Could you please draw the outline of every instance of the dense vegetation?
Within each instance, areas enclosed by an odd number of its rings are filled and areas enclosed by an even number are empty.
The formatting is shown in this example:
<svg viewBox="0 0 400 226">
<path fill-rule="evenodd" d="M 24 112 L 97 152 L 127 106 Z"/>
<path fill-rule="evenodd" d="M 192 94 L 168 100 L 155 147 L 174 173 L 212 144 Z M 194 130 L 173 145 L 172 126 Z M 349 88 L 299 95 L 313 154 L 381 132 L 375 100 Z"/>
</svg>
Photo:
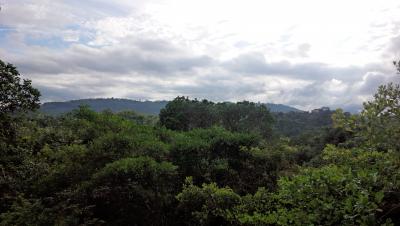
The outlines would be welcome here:
<svg viewBox="0 0 400 226">
<path fill-rule="evenodd" d="M 39 92 L 26 80 L 21 82 L 16 67 L 0 61 L 1 86 L 0 181 L 0 225 L 400 225 L 400 203 L 400 86 L 393 84 L 380 86 L 373 100 L 364 104 L 364 110 L 359 115 L 351 115 L 339 110 L 333 113 L 327 109 L 311 113 L 295 113 L 273 114 L 263 105 L 249 102 L 227 103 L 216 103 L 179 97 L 168 103 L 160 113 L 159 120 L 131 112 L 114 113 L 110 111 L 96 112 L 84 106 L 60 116 L 50 116 L 33 111 L 38 108 Z"/>
<path fill-rule="evenodd" d="M 331 128 L 333 123 L 331 118 L 334 111 L 332 111 L 328 108 L 323 108 L 319 109 L 316 109 L 310 112 L 302 112 L 274 113 L 275 122 L 273 123 L 274 132 L 281 136 L 284 136 L 293 138 L 303 134 L 319 132 L 324 129 Z"/>
</svg>

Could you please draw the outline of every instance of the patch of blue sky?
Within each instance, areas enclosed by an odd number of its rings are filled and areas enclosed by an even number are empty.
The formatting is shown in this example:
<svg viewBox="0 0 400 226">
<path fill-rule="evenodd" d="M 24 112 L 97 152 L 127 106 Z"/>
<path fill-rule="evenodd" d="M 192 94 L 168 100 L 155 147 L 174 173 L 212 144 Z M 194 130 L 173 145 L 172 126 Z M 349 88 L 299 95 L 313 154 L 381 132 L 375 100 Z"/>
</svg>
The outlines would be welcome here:
<svg viewBox="0 0 400 226">
<path fill-rule="evenodd" d="M 68 38 L 68 34 L 57 34 L 50 36 L 26 36 L 24 41 L 28 45 L 32 45 L 46 47 L 54 49 L 64 49 L 68 47 L 73 44 L 86 44 L 92 40 L 94 36 L 93 31 L 84 30 L 81 26 L 72 24 L 65 27 L 63 30 L 68 33 L 68 32 L 77 33 L 72 35 L 72 36 Z"/>
<path fill-rule="evenodd" d="M 68 25 L 64 28 L 67 30 L 70 30 L 75 31 L 79 33 L 79 40 L 75 41 L 78 43 L 82 44 L 86 44 L 91 41 L 95 36 L 95 30 L 86 28 L 81 26 L 77 24 L 70 24 L 72 25 Z"/>
<path fill-rule="evenodd" d="M 70 24 L 68 25 L 67 26 L 66 24 L 65 29 L 72 30 L 80 30 L 81 28 L 82 27 L 78 24 Z"/>
<path fill-rule="evenodd" d="M 62 38 L 62 37 L 55 36 L 49 37 L 33 37 L 27 36 L 25 39 L 25 43 L 28 45 L 34 46 L 38 46 L 47 47 L 53 49 L 63 49 L 68 48 L 71 44 L 71 42 L 64 41 Z"/>
<path fill-rule="evenodd" d="M 88 35 L 81 35 L 79 40 L 78 43 L 86 45 L 93 40 L 93 35 L 92 35 L 86 34 Z"/>
<path fill-rule="evenodd" d="M 8 35 L 14 31 L 16 30 L 10 27 L 0 25 L 0 41 L 5 40 L 5 37 L 6 39 Z M 1 46 L 1 42 L 0 44 Z"/>
<path fill-rule="evenodd" d="M 129 14 L 129 9 L 118 4 L 114 4 L 116 3 L 111 1 L 105 0 L 84 0 L 86 1 L 78 0 L 68 0 L 67 3 L 71 6 L 77 6 L 75 7 L 83 8 L 90 12 L 90 15 L 95 15 L 97 14 L 102 15 L 107 14 L 105 15 L 123 16 Z"/>
</svg>

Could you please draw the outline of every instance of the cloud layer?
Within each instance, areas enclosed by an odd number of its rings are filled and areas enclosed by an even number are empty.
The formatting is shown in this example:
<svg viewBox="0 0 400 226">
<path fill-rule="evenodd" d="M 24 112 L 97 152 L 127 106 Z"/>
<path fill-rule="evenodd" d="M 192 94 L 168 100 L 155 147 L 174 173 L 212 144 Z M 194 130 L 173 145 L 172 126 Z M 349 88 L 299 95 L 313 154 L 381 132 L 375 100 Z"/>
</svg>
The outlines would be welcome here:
<svg viewBox="0 0 400 226">
<path fill-rule="evenodd" d="M 0 58 L 12 63 L 42 91 L 43 101 L 64 100 L 94 97 L 121 97 L 137 99 L 171 99 L 178 95 L 222 101 L 246 100 L 287 104 L 307 110 L 321 106 L 342 107 L 352 110 L 357 108 L 374 93 L 378 85 L 392 81 L 400 82 L 390 61 L 400 58 L 400 4 L 395 1 L 387 1 L 385 7 L 373 1 L 363 1 L 363 5 L 344 1 L 332 1 L 322 4 L 318 1 L 310 1 L 288 8 L 288 2 L 274 3 L 251 0 L 244 3 L 233 3 L 229 1 L 206 1 L 198 2 L 178 0 L 168 1 L 159 0 L 143 1 L 84 1 L 14 0 L 6 3 L 0 2 L 2 9 L 0 13 Z"/>
</svg>

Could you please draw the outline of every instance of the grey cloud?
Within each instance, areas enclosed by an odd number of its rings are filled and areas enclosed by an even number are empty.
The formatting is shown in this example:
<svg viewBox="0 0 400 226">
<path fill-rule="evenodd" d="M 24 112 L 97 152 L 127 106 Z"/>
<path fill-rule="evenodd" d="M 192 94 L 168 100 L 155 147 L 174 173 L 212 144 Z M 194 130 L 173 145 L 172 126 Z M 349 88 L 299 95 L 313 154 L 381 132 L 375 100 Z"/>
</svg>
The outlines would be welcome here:
<svg viewBox="0 0 400 226">
<path fill-rule="evenodd" d="M 285 95 L 284 99 L 289 100 L 285 103 L 292 105 L 309 106 L 311 109 L 319 106 L 328 106 L 333 109 L 342 108 L 347 111 L 354 112 L 359 112 L 362 108 L 362 102 L 360 98 L 367 97 L 371 97 L 377 90 L 379 85 L 382 85 L 391 82 L 400 83 L 400 76 L 392 74 L 390 75 L 377 72 L 367 72 L 361 79 L 361 80 L 355 83 L 350 81 L 342 81 L 347 88 L 340 92 L 330 92 L 327 88 L 327 84 L 330 80 L 324 81 L 316 81 L 304 87 L 298 88 L 290 92 L 286 92 L 282 95 Z"/>
<path fill-rule="evenodd" d="M 388 53 L 388 54 L 392 55 L 394 54 L 398 56 L 399 56 L 400 52 L 400 35 L 396 36 L 392 38 L 387 51 Z M 393 60 L 397 60 L 399 59 L 395 59 Z"/>
<path fill-rule="evenodd" d="M 201 79 L 202 75 L 195 73 L 176 75 L 167 75 L 161 78 L 154 77 L 143 74 L 122 74 L 118 76 L 111 76 L 107 73 L 94 72 L 90 75 L 77 75 L 74 78 L 73 74 L 64 75 L 47 75 L 47 77 L 39 76 L 45 81 L 54 80 L 59 82 L 42 84 L 38 86 L 44 97 L 44 101 L 57 100 L 57 101 L 81 98 L 100 97 L 115 97 L 139 99 L 151 99 L 155 100 L 164 99 L 171 99 L 179 95 L 183 95 L 200 98 L 206 98 L 212 100 L 226 100 L 232 98 L 232 96 L 238 97 L 245 94 L 261 92 L 261 84 L 254 81 L 245 83 L 235 80 L 228 80 L 225 75 L 217 76 L 208 76 L 215 78 L 212 80 L 205 80 Z M 181 81 L 188 78 L 192 78 L 190 83 L 182 84 Z M 34 85 L 38 82 L 34 81 Z"/>
<path fill-rule="evenodd" d="M 37 87 L 41 93 L 42 96 L 41 101 L 42 103 L 50 101 L 56 101 L 71 100 L 83 98 L 81 97 L 88 94 L 87 93 L 78 88 L 69 87 L 63 88 L 56 88 L 44 86 L 37 86 Z"/>
<path fill-rule="evenodd" d="M 200 99 L 204 98 L 216 101 L 224 101 L 233 99 L 236 100 L 240 100 L 247 96 L 250 96 L 259 94 L 263 94 L 265 91 L 263 84 L 256 81 L 248 82 L 242 82 L 239 80 L 224 81 L 224 80 L 209 80 L 205 81 L 197 81 L 194 85 L 186 86 L 178 86 L 174 88 L 175 93 L 179 93 L 187 95 L 193 97 L 200 98 Z"/>
<path fill-rule="evenodd" d="M 168 53 L 180 51 L 178 48 L 172 45 L 171 44 L 171 43 L 165 40 L 159 39 L 145 39 L 141 38 L 141 39 L 136 40 L 135 39 L 134 44 L 142 50 L 146 51 L 155 52 L 163 52 Z M 127 41 L 128 41 L 129 37 L 128 39 L 124 39 Z"/>
<path fill-rule="evenodd" d="M 375 68 L 382 69 L 373 64 L 362 68 L 358 67 L 336 68 L 320 63 L 294 64 L 287 62 L 268 63 L 261 54 L 254 53 L 240 56 L 230 61 L 220 62 L 208 56 L 194 56 L 166 41 L 150 39 L 132 39 L 120 45 L 102 47 L 98 48 L 81 45 L 73 45 L 64 52 L 59 53 L 43 49 L 35 49 L 41 51 L 25 51 L 25 57 L 15 57 L 16 64 L 28 74 L 32 73 L 34 78 L 43 78 L 48 81 L 55 80 L 71 79 L 74 74 L 79 77 L 57 89 L 51 85 L 41 84 L 41 89 L 46 100 L 61 100 L 91 97 L 109 97 L 114 96 L 112 90 L 124 90 L 120 97 L 147 99 L 169 99 L 179 95 L 210 99 L 216 101 L 249 99 L 254 101 L 253 96 L 264 96 L 269 92 L 273 93 L 266 99 L 261 101 L 277 102 L 310 109 L 327 105 L 331 107 L 343 107 L 347 110 L 353 110 L 358 108 L 360 101 L 355 98 L 359 95 L 372 94 L 378 85 L 393 80 L 393 76 L 387 76 L 385 71 L 380 72 L 368 71 Z M 270 90 L 266 90 L 264 82 L 260 82 L 260 77 L 269 75 L 284 75 L 278 77 L 286 79 L 299 79 L 305 81 L 311 81 L 311 84 L 291 90 L 283 84 Z M 337 79 L 347 86 L 346 90 L 338 92 L 331 92 L 325 88 L 332 79 Z M 181 79 L 190 79 L 191 83 L 180 84 Z M 63 78 L 64 74 L 68 74 L 69 78 Z M 202 70 L 210 71 L 206 75 Z M 130 80 L 125 78 L 135 78 Z"/>
<path fill-rule="evenodd" d="M 391 74 L 392 75 L 385 74 L 378 72 L 369 72 L 364 75 L 362 79 L 359 83 L 359 87 L 356 87 L 358 93 L 363 95 L 367 95 L 375 92 L 376 91 L 378 86 L 381 85 L 389 83 L 389 82 L 400 83 L 400 77 L 399 75 Z"/>
<path fill-rule="evenodd" d="M 386 82 L 385 79 L 386 81 L 385 75 L 384 75 L 381 73 L 373 72 L 372 72 L 365 74 L 360 84 L 359 90 L 360 94 L 369 94 L 376 90 L 377 86 Z"/>
<path fill-rule="evenodd" d="M 55 82 L 36 85 L 37 82 L 33 81 L 34 86 L 38 87 L 42 95 L 42 102 L 71 100 L 76 99 L 87 98 L 110 97 L 128 97 L 136 99 L 145 99 L 143 95 L 133 95 L 134 91 L 140 89 L 150 91 L 156 88 L 160 88 L 157 83 L 152 83 L 150 79 L 146 82 L 137 82 L 127 81 L 119 77 L 111 77 L 107 74 L 94 74 L 85 76 L 77 75 L 75 79 L 73 75 L 62 75 L 54 76 Z M 127 95 L 110 94 L 110 90 L 123 90 Z M 47 81 L 52 79 L 46 78 Z"/>
<path fill-rule="evenodd" d="M 60 53 L 43 48 L 35 52 L 35 48 L 24 50 L 24 56 L 15 57 L 14 62 L 19 65 L 24 72 L 29 73 L 39 73 L 50 74 L 71 73 L 84 72 L 89 73 L 94 71 L 99 72 L 106 72 L 114 74 L 122 73 L 137 72 L 148 74 L 157 74 L 161 76 L 167 76 L 174 73 L 191 70 L 198 67 L 209 67 L 214 63 L 212 58 L 204 55 L 196 56 L 190 55 L 181 49 L 165 41 L 152 39 L 146 40 L 141 39 L 138 43 L 135 40 L 117 45 L 98 48 L 81 45 L 74 45 L 70 48 Z"/>
<path fill-rule="evenodd" d="M 330 107 L 331 109 L 342 108 L 347 111 L 356 112 L 361 108 L 361 105 L 358 101 L 356 105 L 352 101 L 351 97 L 348 93 L 346 94 L 336 94 L 336 95 L 325 90 L 323 82 L 316 82 L 301 88 L 296 89 L 290 92 L 285 92 L 283 99 L 288 100 L 282 103 L 294 106 L 302 106 L 304 110 L 310 110 L 324 106 Z"/>
<path fill-rule="evenodd" d="M 351 66 L 347 67 L 335 67 L 325 64 L 316 62 L 314 63 L 305 63 L 293 64 L 287 61 L 275 62 L 267 62 L 263 55 L 260 53 L 252 53 L 238 56 L 238 57 L 224 63 L 224 67 L 230 71 L 245 74 L 270 75 L 278 75 L 293 78 L 309 80 L 325 80 L 334 78 L 339 79 L 343 79 L 349 81 L 354 81 L 359 80 L 362 75 L 371 70 L 373 70 L 374 65 L 368 65 L 364 67 Z M 382 70 L 378 66 L 376 70 Z"/>
</svg>

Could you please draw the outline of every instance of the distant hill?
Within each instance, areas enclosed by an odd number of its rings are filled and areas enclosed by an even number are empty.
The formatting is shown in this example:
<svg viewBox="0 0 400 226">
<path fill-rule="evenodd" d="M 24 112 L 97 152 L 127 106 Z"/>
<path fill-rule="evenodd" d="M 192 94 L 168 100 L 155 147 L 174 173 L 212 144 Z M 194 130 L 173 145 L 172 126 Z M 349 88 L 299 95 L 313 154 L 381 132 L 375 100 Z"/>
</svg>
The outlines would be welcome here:
<svg viewBox="0 0 400 226">
<path fill-rule="evenodd" d="M 150 114 L 154 115 L 158 115 L 160 109 L 164 108 L 168 101 L 139 101 L 126 99 L 108 98 L 100 98 L 98 99 L 86 99 L 74 100 L 63 102 L 48 102 L 41 105 L 40 111 L 50 114 L 59 114 L 69 112 L 77 108 L 81 105 L 87 105 L 95 111 L 102 111 L 108 109 L 117 112 L 128 110 L 133 110 L 140 113 Z"/>
<path fill-rule="evenodd" d="M 266 105 L 268 109 L 272 112 L 280 112 L 284 113 L 293 112 L 303 112 L 303 111 L 293 107 L 286 105 L 281 104 L 277 104 L 267 103 Z"/>
<path fill-rule="evenodd" d="M 96 99 L 86 99 L 74 100 L 63 102 L 48 102 L 41 105 L 40 111 L 44 113 L 55 115 L 64 113 L 69 112 L 77 108 L 81 105 L 88 105 L 92 109 L 96 111 L 102 111 L 108 109 L 117 112 L 128 110 L 132 110 L 141 113 L 154 115 L 158 115 L 161 109 L 164 108 L 168 101 L 139 101 L 127 99 L 109 98 L 100 98 Z M 266 106 L 273 112 L 301 112 L 301 110 L 286 105 L 278 104 L 271 104 L 267 103 Z"/>
</svg>

